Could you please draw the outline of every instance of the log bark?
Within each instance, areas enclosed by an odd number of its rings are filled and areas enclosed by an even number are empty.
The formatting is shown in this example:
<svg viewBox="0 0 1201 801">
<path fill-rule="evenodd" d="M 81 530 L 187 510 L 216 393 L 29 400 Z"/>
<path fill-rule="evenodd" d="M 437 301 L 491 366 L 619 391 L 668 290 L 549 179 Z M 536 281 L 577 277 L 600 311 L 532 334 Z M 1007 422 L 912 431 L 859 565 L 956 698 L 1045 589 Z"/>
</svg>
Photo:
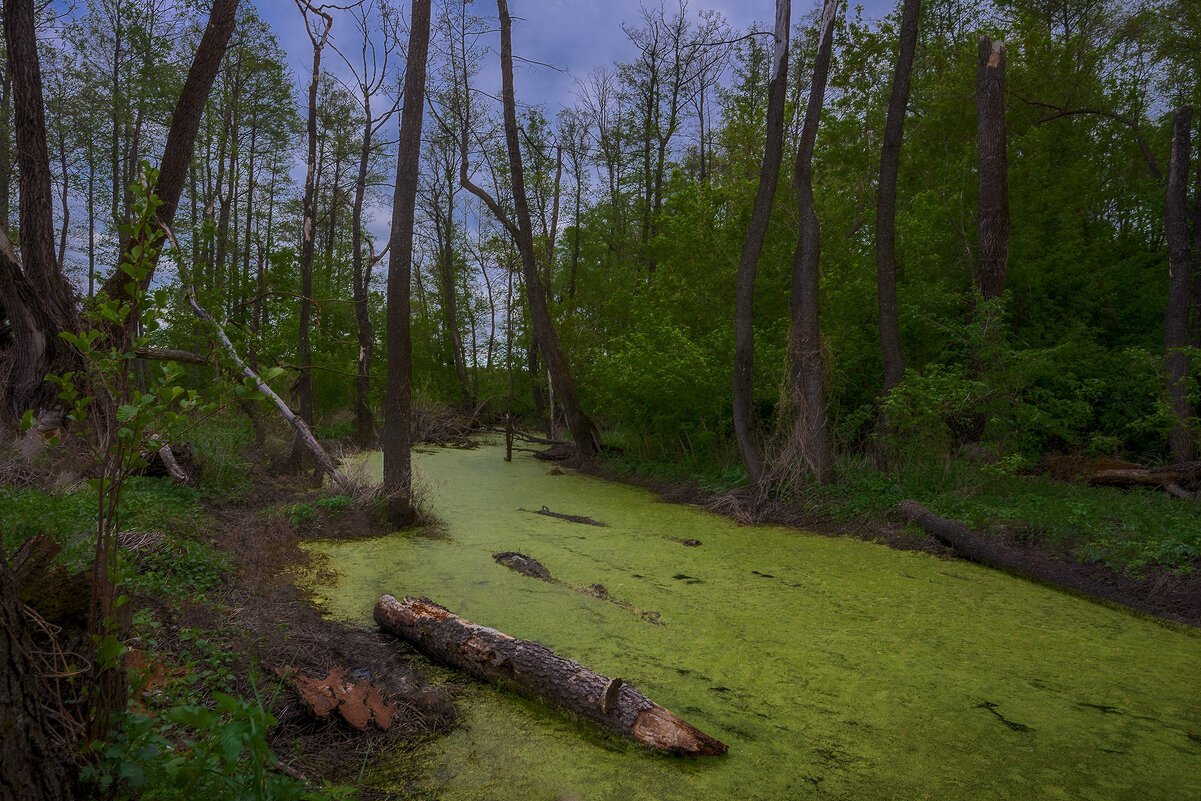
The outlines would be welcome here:
<svg viewBox="0 0 1201 801">
<path fill-rule="evenodd" d="M 489 681 L 502 680 L 540 698 L 590 720 L 607 729 L 656 749 L 678 754 L 709 756 L 725 754 L 728 746 L 698 730 L 620 679 L 607 677 L 553 653 L 537 643 L 521 640 L 463 619 L 426 598 L 406 597 L 402 602 L 386 594 L 375 605 L 374 618 L 381 629 L 403 639 L 430 656 Z"/>
<path fill-rule="evenodd" d="M 1098 470 L 1089 477 L 1089 482 L 1093 484 L 1116 486 L 1131 486 L 1135 485 L 1167 487 L 1174 484 L 1182 487 L 1191 485 L 1201 480 L 1201 462 L 1185 462 L 1153 468 L 1122 468 Z"/>
</svg>

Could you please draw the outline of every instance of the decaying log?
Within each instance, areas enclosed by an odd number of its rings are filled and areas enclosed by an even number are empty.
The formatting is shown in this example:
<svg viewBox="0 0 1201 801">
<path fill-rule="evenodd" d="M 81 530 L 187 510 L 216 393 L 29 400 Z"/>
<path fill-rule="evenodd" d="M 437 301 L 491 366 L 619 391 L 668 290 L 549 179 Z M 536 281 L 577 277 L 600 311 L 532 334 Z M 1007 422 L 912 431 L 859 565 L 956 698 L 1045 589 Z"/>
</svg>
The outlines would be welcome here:
<svg viewBox="0 0 1201 801">
<path fill-rule="evenodd" d="M 954 549 L 956 555 L 969 561 L 997 568 L 1050 585 L 1068 589 L 1091 598 L 1118 604 L 1143 611 L 1150 611 L 1147 605 L 1116 588 L 1071 571 L 1062 565 L 1045 559 L 1035 554 L 1027 554 L 1016 551 L 982 536 L 958 521 L 938 516 L 913 500 L 903 500 L 893 508 L 899 516 L 921 527 L 941 543 Z"/>
<path fill-rule="evenodd" d="M 519 508 L 520 511 L 543 515 L 565 520 L 572 522 L 586 524 L 601 527 L 606 527 L 604 523 L 583 515 L 576 515 L 554 512 L 550 510 L 547 506 L 543 505 L 540 510 L 531 510 Z"/>
<path fill-rule="evenodd" d="M 1201 461 L 1180 463 L 1151 468 L 1132 468 L 1099 470 L 1090 476 L 1089 483 L 1113 486 L 1158 486 L 1166 489 L 1171 485 L 1176 485 L 1178 489 L 1188 487 L 1201 481 Z"/>
<path fill-rule="evenodd" d="M 210 360 L 207 356 L 187 351 L 145 347 L 135 350 L 135 355 L 141 359 L 157 361 L 171 361 L 201 365 L 210 365 Z"/>
<path fill-rule="evenodd" d="M 150 476 L 162 476 L 167 475 L 181 484 L 189 483 L 190 477 L 180 464 L 181 460 L 191 463 L 194 457 L 189 446 L 184 446 L 177 449 L 167 443 L 164 443 L 155 435 L 150 441 L 153 451 L 143 472 Z"/>
<path fill-rule="evenodd" d="M 383 630 L 407 641 L 431 657 L 460 668 L 477 677 L 490 681 L 503 680 L 526 692 L 590 720 L 607 729 L 659 750 L 679 754 L 709 756 L 725 754 L 728 746 L 707 735 L 655 703 L 631 685 L 603 675 L 557 655 L 538 643 L 521 640 L 463 619 L 426 598 L 406 597 L 403 602 L 384 594 L 374 607 L 374 619 Z"/>
<path fill-rule="evenodd" d="M 517 552 L 501 552 L 493 554 L 493 558 L 497 563 L 505 566 L 525 576 L 545 580 L 551 580 L 551 576 L 548 570 L 536 559 Z"/>
</svg>

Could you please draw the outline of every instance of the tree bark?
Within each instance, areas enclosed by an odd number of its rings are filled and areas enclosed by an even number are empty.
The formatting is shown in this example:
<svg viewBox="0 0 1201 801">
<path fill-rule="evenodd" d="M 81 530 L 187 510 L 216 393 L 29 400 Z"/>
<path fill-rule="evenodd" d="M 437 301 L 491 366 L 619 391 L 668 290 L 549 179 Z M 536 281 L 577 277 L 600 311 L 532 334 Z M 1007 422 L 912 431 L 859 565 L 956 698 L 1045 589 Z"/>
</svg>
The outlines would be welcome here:
<svg viewBox="0 0 1201 801">
<path fill-rule="evenodd" d="M 1009 212 L 1005 116 L 1005 43 L 982 36 L 979 41 L 976 95 L 977 117 L 978 176 L 979 189 L 977 283 L 982 299 L 989 300 L 999 298 L 1004 290 L 1009 246 Z"/>
<path fill-rule="evenodd" d="M 356 365 L 355 396 L 355 442 L 360 448 L 370 447 L 376 438 L 375 420 L 368 401 L 370 386 L 370 366 L 374 348 L 374 336 L 370 316 L 368 288 L 364 273 L 364 261 L 362 251 L 362 216 L 375 123 L 371 111 L 371 88 L 363 84 L 364 129 L 359 154 L 359 166 L 356 179 L 352 215 L 352 274 L 357 336 L 359 347 Z"/>
<path fill-rule="evenodd" d="M 904 360 L 900 340 L 897 294 L 897 271 L 895 241 L 896 196 L 900 153 L 906 116 L 922 0 L 904 0 L 901 23 L 898 55 L 883 138 L 876 213 L 876 247 L 879 338 L 883 360 L 884 376 L 883 397 L 902 381 L 904 373 Z"/>
<path fill-rule="evenodd" d="M 604 728 L 661 751 L 684 755 L 711 756 L 725 754 L 728 746 L 698 730 L 618 678 L 609 678 L 554 653 L 538 643 L 521 640 L 463 619 L 428 599 L 408 597 L 401 601 L 384 594 L 376 604 L 373 615 L 380 628 L 408 642 L 430 656 L 464 670 L 483 680 L 509 682 L 526 692 L 590 720 Z"/>
<path fill-rule="evenodd" d="M 1192 106 L 1182 106 L 1173 113 L 1172 136 L 1167 182 L 1165 225 L 1169 262 L 1169 288 L 1164 327 L 1165 363 L 1167 378 L 1167 392 L 1173 423 L 1168 435 L 1168 443 L 1173 460 L 1179 462 L 1193 461 L 1197 453 L 1195 436 L 1188 426 L 1196 411 L 1188 396 L 1188 382 L 1190 367 L 1188 351 L 1188 320 L 1193 278 L 1193 267 L 1188 225 L 1187 193 L 1189 164 L 1191 156 L 1190 135 L 1192 116 Z"/>
<path fill-rule="evenodd" d="M 381 437 L 384 459 L 384 488 L 388 501 L 390 522 L 397 527 L 409 526 L 418 518 L 412 495 L 411 445 L 412 435 L 412 359 L 410 295 L 412 270 L 413 234 L 424 106 L 431 0 L 413 0 L 403 93 L 404 103 L 400 124 L 392 218 L 386 317 L 387 349 L 387 375 L 384 430 Z"/>
<path fill-rule="evenodd" d="M 764 474 L 764 457 L 760 443 L 753 398 L 754 333 L 753 308 L 754 287 L 758 261 L 766 234 L 782 161 L 784 118 L 787 84 L 791 1 L 776 0 L 775 45 L 768 94 L 765 150 L 758 186 L 738 267 L 735 310 L 735 328 L 736 346 L 734 360 L 733 401 L 733 418 L 736 439 L 749 477 L 754 484 L 759 484 Z"/>
<path fill-rule="evenodd" d="M 582 458 L 589 460 L 599 452 L 601 446 L 598 432 L 591 418 L 585 414 L 579 401 L 568 365 L 549 314 L 545 290 L 538 272 L 522 165 L 515 108 L 511 23 L 507 0 L 497 0 L 501 29 L 502 96 L 506 139 L 510 165 L 517 224 L 515 232 L 523 270 L 534 335 L 551 376 L 562 407 Z"/>
<path fill-rule="evenodd" d="M 814 73 L 795 163 L 794 184 L 800 221 L 798 244 L 794 252 L 791 297 L 792 326 L 790 336 L 791 382 L 794 418 L 792 431 L 778 462 L 773 468 L 773 483 L 779 483 L 799 466 L 812 473 L 820 483 L 829 483 L 833 478 L 833 467 L 826 414 L 819 314 L 820 227 L 814 204 L 811 166 L 830 65 L 834 24 L 839 5 L 838 0 L 824 0 Z"/>
<path fill-rule="evenodd" d="M 19 219 L 21 263 L 6 235 L 0 232 L 0 298 L 12 328 L 13 344 L 8 348 L 6 362 L 0 369 L 0 442 L 14 435 L 17 421 L 26 410 L 32 410 L 40 417 L 58 406 L 58 387 L 44 379 L 48 373 L 63 373 L 75 368 L 76 352 L 58 336 L 61 331 L 78 331 L 79 322 L 74 293 L 56 261 L 53 222 L 53 199 L 47 148 L 41 76 L 35 29 L 35 12 L 32 0 L 5 0 L 3 25 L 12 85 L 16 155 L 19 172 Z"/>
<path fill-rule="evenodd" d="M 71 782 L 66 769 L 69 760 L 54 743 L 47 725 L 49 719 L 43 706 L 43 690 L 38 680 L 39 669 L 32 660 L 33 644 L 26 630 L 20 589 L 2 547 L 0 547 L 0 733 L 0 797 L 6 801 L 53 801 L 72 798 Z M 6 3 L 6 11 L 14 4 Z"/>
</svg>

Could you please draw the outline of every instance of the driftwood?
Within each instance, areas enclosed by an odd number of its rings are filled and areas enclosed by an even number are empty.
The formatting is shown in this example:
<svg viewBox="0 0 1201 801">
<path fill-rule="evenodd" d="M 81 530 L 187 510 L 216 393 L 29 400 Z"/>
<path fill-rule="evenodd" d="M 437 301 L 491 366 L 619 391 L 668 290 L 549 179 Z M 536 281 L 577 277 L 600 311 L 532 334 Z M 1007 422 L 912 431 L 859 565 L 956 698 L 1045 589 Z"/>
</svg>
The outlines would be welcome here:
<svg viewBox="0 0 1201 801">
<path fill-rule="evenodd" d="M 503 680 L 533 695 L 590 720 L 611 731 L 633 739 L 652 748 L 678 754 L 710 756 L 724 754 L 728 746 L 698 730 L 620 679 L 607 677 L 555 654 L 538 643 L 521 640 L 463 619 L 426 598 L 406 597 L 402 602 L 386 594 L 375 605 L 374 618 L 382 629 L 412 644 L 426 654 L 489 681 Z"/>
<path fill-rule="evenodd" d="M 554 512 L 550 510 L 547 506 L 543 505 L 540 510 L 531 510 L 520 508 L 517 510 L 531 513 L 538 514 L 577 523 L 586 524 L 601 527 L 606 527 L 604 523 L 583 515 L 576 515 Z"/>
<path fill-rule="evenodd" d="M 982 536 L 958 521 L 937 516 L 915 501 L 903 500 L 893 508 L 900 517 L 921 527 L 941 543 L 952 548 L 958 556 L 969 561 L 1000 569 L 1053 586 L 1065 588 L 1091 598 L 1118 604 L 1143 611 L 1150 611 L 1147 605 L 1112 586 L 1071 571 L 1061 564 L 1055 563 L 1032 554 L 1023 554 Z"/>
</svg>

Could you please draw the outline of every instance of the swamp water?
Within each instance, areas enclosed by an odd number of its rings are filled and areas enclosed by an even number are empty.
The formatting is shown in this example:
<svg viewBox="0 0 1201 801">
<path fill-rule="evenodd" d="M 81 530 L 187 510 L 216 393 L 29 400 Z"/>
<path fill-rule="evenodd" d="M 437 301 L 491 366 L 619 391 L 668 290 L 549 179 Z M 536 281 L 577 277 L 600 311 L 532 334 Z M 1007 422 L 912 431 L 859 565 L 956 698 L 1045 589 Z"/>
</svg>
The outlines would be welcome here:
<svg viewBox="0 0 1201 801">
<path fill-rule="evenodd" d="M 450 538 L 441 540 L 401 534 L 359 543 L 312 543 L 338 577 L 313 588 L 328 614 L 367 626 L 379 595 L 425 595 L 469 620 L 534 641 L 605 674 L 622 678 L 731 748 L 725 757 L 691 760 L 653 754 L 539 703 L 453 673 L 452 679 L 467 682 L 461 728 L 410 753 L 368 765 L 368 781 L 416 798 L 463 799 L 918 799 L 1201 799 L 1201 637 L 980 567 L 849 539 L 828 538 L 776 527 L 745 527 L 692 507 L 658 502 L 651 493 L 578 474 L 548 475 L 549 465 L 521 455 L 505 464 L 502 447 L 488 446 L 472 451 L 442 450 L 414 455 L 415 470 Z M 541 561 L 561 585 L 524 577 L 492 561 L 497 551 L 520 551 Z M 521 511 L 545 505 L 554 511 L 589 516 L 608 524 L 603 529 Z M 572 590 L 599 582 L 625 607 Z M 378 476 L 383 465 L 376 453 L 370 466 Z M 654 610 L 662 626 L 639 615 Z"/>
</svg>

